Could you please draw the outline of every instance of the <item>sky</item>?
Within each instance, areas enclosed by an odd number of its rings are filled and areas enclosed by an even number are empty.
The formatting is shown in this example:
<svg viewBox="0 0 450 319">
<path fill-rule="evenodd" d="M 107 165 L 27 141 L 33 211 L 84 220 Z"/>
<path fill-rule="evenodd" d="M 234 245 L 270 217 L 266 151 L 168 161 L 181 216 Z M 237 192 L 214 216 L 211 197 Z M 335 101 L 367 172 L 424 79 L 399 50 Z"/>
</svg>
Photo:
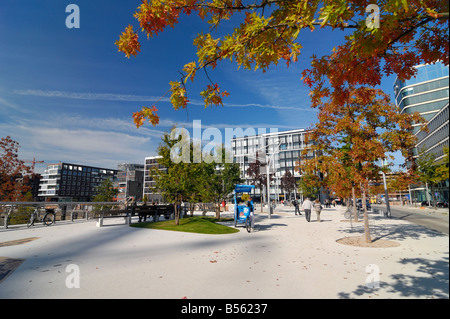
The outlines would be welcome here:
<svg viewBox="0 0 450 319">
<path fill-rule="evenodd" d="M 36 1 L 14 0 L 0 0 L 0 137 L 9 136 L 20 144 L 19 159 L 30 161 L 34 159 L 46 162 L 36 165 L 36 172 L 42 172 L 47 164 L 64 162 L 116 169 L 119 163 L 144 163 L 144 157 L 156 155 L 163 132 L 169 132 L 173 125 L 192 129 L 194 119 L 201 122 L 202 128 L 218 128 L 225 139 L 224 129 L 250 128 L 282 131 L 301 128 L 310 128 L 317 120 L 317 111 L 310 107 L 309 90 L 301 81 L 301 72 L 309 67 L 310 56 L 329 54 L 332 48 L 344 42 L 344 32 L 327 30 L 301 31 L 299 38 L 303 48 L 298 62 L 287 67 L 284 62 L 272 67 L 266 72 L 238 69 L 237 65 L 226 61 L 219 64 L 217 68 L 208 72 L 210 78 L 231 94 L 224 101 L 224 107 L 204 108 L 199 92 L 208 84 L 207 76 L 198 73 L 195 83 L 187 83 L 189 103 L 186 110 L 174 110 L 168 99 L 169 82 L 179 80 L 183 64 L 197 60 L 192 40 L 202 31 L 207 31 L 207 25 L 196 16 L 182 17 L 179 24 L 150 39 L 140 33 L 141 51 L 137 57 L 126 58 L 113 43 L 130 23 L 137 29 L 138 23 L 133 15 L 141 0 L 44 0 Z M 145 106 L 151 107 L 156 101 L 161 123 L 154 128 L 150 123 L 136 129 L 131 115 Z M 76 4 L 79 9 L 79 28 L 67 28 L 66 19 L 73 11 L 65 12 L 68 4 Z M 392 87 L 395 77 L 384 78 L 380 88 L 393 97 Z M 219 36 L 232 31 L 234 20 L 224 24 L 213 36 Z"/>
</svg>

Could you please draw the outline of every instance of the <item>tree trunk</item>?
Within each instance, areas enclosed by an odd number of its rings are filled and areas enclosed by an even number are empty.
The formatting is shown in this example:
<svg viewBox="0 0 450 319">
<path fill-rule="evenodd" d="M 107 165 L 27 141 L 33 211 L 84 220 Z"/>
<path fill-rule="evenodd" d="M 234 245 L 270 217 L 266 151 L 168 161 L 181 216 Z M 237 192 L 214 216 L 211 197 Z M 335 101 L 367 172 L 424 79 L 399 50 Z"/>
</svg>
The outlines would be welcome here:
<svg viewBox="0 0 450 319">
<path fill-rule="evenodd" d="M 362 201 L 363 215 L 364 225 L 365 239 L 366 243 L 370 243 L 372 242 L 370 233 L 370 229 L 369 225 L 367 209 L 366 204 L 366 194 L 365 189 L 362 189 Z"/>
<path fill-rule="evenodd" d="M 352 186 L 352 191 L 353 203 L 353 207 L 354 221 L 357 222 L 358 220 L 357 208 L 356 205 L 357 205 L 356 201 L 355 190 L 354 186 Z"/>
<path fill-rule="evenodd" d="M 436 202 L 434 188 L 432 183 L 430 186 L 431 192 L 432 197 L 431 195 L 431 197 L 433 202 L 433 207 L 435 211 L 436 209 Z"/>
<path fill-rule="evenodd" d="M 263 212 L 263 191 L 261 187 L 260 189 L 260 202 L 261 206 L 260 211 L 262 215 Z"/>
<path fill-rule="evenodd" d="M 178 199 L 176 199 L 174 205 L 174 215 L 175 225 L 179 226 L 180 213 L 178 207 Z"/>
<path fill-rule="evenodd" d="M 216 219 L 219 219 L 220 217 L 220 207 L 221 203 L 220 200 L 217 204 L 216 209 Z"/>
</svg>

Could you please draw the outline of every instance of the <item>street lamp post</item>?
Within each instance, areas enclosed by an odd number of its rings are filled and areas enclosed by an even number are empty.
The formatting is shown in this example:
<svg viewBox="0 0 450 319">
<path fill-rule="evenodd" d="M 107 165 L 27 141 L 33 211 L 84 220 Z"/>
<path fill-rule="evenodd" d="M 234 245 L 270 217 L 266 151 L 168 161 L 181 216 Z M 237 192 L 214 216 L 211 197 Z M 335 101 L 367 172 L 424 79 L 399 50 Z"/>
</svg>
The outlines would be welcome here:
<svg viewBox="0 0 450 319">
<path fill-rule="evenodd" d="M 387 187 L 386 178 L 385 174 L 382 170 L 381 172 L 383 176 L 384 192 L 385 190 L 386 206 L 387 211 L 386 213 L 389 218 L 391 217 L 391 213 L 390 209 L 389 198 Z M 384 163 L 382 161 L 382 163 L 384 167 Z"/>
<path fill-rule="evenodd" d="M 269 153 L 270 154 L 269 159 L 265 161 L 266 163 L 266 175 L 267 173 L 266 180 L 267 195 L 268 211 L 268 217 L 270 220 L 272 212 L 272 207 L 270 203 L 270 178 L 269 180 L 270 172 L 270 166 L 273 161 L 274 155 L 278 153 L 281 142 L 278 142 L 278 144 L 271 154 Z M 263 146 L 257 150 L 256 149 L 256 153 L 271 146 L 269 143 L 267 146 Z M 254 155 L 253 155 L 247 154 L 247 158 L 254 157 Z"/>
</svg>

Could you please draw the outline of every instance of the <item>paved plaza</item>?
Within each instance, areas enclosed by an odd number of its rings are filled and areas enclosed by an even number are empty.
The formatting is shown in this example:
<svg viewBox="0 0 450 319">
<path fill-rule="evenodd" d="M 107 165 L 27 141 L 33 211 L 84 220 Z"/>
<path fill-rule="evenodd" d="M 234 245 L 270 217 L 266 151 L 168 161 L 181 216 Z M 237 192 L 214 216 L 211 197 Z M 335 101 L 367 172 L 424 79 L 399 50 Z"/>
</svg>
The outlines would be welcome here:
<svg viewBox="0 0 450 319">
<path fill-rule="evenodd" d="M 449 239 L 447 235 L 415 225 L 403 220 L 388 219 L 378 214 L 370 214 L 370 223 L 373 240 L 394 242 L 393 246 L 377 248 L 346 245 L 336 241 L 342 238 L 362 235 L 363 225 L 344 220 L 344 206 L 323 209 L 319 224 L 313 211 L 309 224 L 303 216 L 295 216 L 293 207 L 278 207 L 270 220 L 266 214 L 256 214 L 255 232 L 248 233 L 241 227 L 238 233 L 223 235 L 209 235 L 134 228 L 124 224 L 124 219 L 106 219 L 103 227 L 96 227 L 96 220 L 57 223 L 52 226 L 17 227 L 0 231 L 0 263 L 4 274 L 0 279 L 0 298 L 108 298 L 231 299 L 352 298 L 374 299 L 387 298 L 449 298 Z M 232 215 L 224 212 L 222 216 Z"/>
</svg>

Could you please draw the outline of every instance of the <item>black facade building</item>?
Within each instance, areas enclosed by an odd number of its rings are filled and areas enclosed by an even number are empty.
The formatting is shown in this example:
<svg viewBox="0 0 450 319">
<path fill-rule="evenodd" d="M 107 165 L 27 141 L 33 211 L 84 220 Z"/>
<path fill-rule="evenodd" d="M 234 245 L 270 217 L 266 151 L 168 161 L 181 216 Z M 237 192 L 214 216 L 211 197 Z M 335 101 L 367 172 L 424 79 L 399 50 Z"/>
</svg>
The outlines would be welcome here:
<svg viewBox="0 0 450 319">
<path fill-rule="evenodd" d="M 55 201 L 76 201 L 89 202 L 95 197 L 98 188 L 105 179 L 115 180 L 117 176 L 117 170 L 69 163 L 49 164 L 42 177 L 39 192 L 39 196 L 43 196 L 46 200 Z"/>
</svg>

